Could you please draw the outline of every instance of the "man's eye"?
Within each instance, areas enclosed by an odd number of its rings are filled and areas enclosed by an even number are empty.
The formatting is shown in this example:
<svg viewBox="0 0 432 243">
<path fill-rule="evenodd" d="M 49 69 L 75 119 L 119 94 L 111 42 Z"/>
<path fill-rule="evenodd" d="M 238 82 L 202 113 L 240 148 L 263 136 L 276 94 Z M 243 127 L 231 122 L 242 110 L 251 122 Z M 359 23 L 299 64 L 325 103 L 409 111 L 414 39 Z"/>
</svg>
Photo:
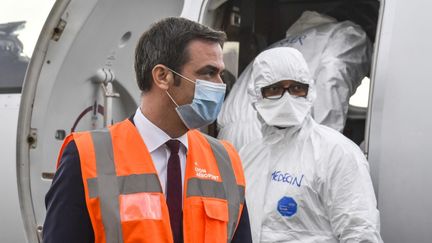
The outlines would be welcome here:
<svg viewBox="0 0 432 243">
<path fill-rule="evenodd" d="M 290 87 L 291 91 L 298 92 L 307 92 L 308 86 L 306 85 L 294 84 L 296 85 L 293 85 Z"/>
<path fill-rule="evenodd" d="M 291 88 L 293 91 L 299 91 L 303 90 L 302 86 L 300 85 L 292 85 Z"/>
<path fill-rule="evenodd" d="M 209 71 L 208 70 L 207 75 L 212 77 L 216 75 L 218 73 L 215 71 Z"/>
<path fill-rule="evenodd" d="M 283 88 L 275 86 L 276 87 L 269 87 L 268 90 L 274 92 L 281 91 Z"/>
</svg>

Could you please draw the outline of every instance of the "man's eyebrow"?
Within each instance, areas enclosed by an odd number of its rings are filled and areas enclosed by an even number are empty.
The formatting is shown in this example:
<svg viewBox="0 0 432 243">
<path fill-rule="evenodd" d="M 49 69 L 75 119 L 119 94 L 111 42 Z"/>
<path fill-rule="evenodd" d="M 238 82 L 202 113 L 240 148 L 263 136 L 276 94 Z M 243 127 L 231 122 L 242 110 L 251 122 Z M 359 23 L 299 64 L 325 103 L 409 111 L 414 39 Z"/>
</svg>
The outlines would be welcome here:
<svg viewBox="0 0 432 243">
<path fill-rule="evenodd" d="M 203 67 L 196 71 L 197 74 L 205 74 L 209 72 L 210 71 L 218 73 L 222 72 L 224 70 L 221 70 L 215 66 L 211 65 L 207 65 Z"/>
</svg>

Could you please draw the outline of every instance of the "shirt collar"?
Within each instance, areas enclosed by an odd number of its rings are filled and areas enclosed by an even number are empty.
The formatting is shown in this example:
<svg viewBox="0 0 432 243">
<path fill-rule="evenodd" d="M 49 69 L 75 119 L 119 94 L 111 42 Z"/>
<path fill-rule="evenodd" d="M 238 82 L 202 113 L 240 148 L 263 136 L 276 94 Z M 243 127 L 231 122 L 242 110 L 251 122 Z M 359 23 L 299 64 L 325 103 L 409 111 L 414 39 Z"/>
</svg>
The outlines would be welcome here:
<svg viewBox="0 0 432 243">
<path fill-rule="evenodd" d="M 145 143 L 150 153 L 151 153 L 158 148 L 166 143 L 168 140 L 173 139 L 179 140 L 183 144 L 187 152 L 188 144 L 187 133 L 177 138 L 172 138 L 162 130 L 145 117 L 142 113 L 139 106 L 134 116 L 133 120 L 136 126 L 141 137 Z"/>
</svg>

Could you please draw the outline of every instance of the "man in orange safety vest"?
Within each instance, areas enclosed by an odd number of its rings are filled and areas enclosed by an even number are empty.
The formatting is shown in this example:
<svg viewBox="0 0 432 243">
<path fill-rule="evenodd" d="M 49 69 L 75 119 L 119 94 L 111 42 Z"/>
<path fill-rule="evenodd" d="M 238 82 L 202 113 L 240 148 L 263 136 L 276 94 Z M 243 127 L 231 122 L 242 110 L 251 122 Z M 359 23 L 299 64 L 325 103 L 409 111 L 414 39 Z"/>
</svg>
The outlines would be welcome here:
<svg viewBox="0 0 432 243">
<path fill-rule="evenodd" d="M 196 130 L 214 122 L 220 110 L 225 95 L 225 86 L 220 75 L 224 69 L 222 46 L 226 38 L 225 34 L 190 20 L 174 17 L 160 20 L 141 36 L 135 51 L 135 69 L 137 82 L 142 93 L 140 105 L 133 116 L 106 129 L 73 133 L 66 138 L 60 152 L 55 177 L 46 197 L 47 214 L 43 231 L 44 242 L 176 242 L 251 242 L 250 226 L 245 200 L 245 181 L 240 158 L 231 144 L 213 138 Z"/>
</svg>

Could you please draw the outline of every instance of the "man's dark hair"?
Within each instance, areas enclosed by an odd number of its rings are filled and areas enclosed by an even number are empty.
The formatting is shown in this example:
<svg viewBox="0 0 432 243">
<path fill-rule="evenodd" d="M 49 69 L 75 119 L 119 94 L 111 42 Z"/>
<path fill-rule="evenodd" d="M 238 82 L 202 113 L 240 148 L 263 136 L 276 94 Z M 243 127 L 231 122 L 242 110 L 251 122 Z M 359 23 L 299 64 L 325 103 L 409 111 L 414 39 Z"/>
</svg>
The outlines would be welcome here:
<svg viewBox="0 0 432 243">
<path fill-rule="evenodd" d="M 187 48 L 188 44 L 193 40 L 201 39 L 219 43 L 222 47 L 227 35 L 221 31 L 216 31 L 208 27 L 193 21 L 183 18 L 171 17 L 162 20 L 151 26 L 151 28 L 142 35 L 135 50 L 135 69 L 137 82 L 140 89 L 144 92 L 150 90 L 153 82 L 151 73 L 154 66 L 158 64 L 162 64 L 181 73 L 183 65 L 189 61 L 189 54 Z"/>
</svg>

